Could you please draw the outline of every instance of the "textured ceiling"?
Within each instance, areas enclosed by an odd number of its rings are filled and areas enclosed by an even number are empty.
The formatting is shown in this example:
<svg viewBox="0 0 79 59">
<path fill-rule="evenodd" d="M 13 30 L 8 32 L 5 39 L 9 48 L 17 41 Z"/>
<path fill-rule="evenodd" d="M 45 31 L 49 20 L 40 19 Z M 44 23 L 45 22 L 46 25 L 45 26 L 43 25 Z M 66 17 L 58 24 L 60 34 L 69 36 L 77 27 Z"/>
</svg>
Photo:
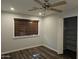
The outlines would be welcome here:
<svg viewBox="0 0 79 59">
<path fill-rule="evenodd" d="M 27 14 L 32 15 L 38 16 L 39 11 L 40 12 L 44 13 L 45 11 L 46 15 L 58 13 L 54 11 L 46 11 L 42 10 L 32 11 L 29 12 L 28 10 L 33 8 L 34 7 L 41 7 L 41 5 L 40 5 L 33 0 L 2 0 L 1 3 L 1 7 L 2 9 L 0 10 L 5 11 L 17 13 Z M 65 5 L 54 7 L 55 8 L 61 10 L 63 10 L 64 13 L 66 10 L 72 10 L 73 8 L 77 8 L 78 2 L 78 0 L 64 0 L 68 3 Z M 60 0 L 50 0 L 48 1 L 52 4 L 57 1 L 62 1 Z M 10 10 L 11 6 L 12 7 L 16 9 L 13 11 Z M 42 0 L 42 1 L 43 1 L 44 0 Z"/>
</svg>

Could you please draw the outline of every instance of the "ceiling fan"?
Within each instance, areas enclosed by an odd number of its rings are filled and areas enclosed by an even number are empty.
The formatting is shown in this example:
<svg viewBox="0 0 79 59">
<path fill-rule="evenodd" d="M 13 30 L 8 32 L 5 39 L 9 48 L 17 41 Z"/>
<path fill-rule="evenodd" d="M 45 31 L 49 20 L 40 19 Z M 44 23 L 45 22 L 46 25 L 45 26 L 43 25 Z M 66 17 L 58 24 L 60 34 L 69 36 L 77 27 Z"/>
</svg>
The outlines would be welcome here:
<svg viewBox="0 0 79 59">
<path fill-rule="evenodd" d="M 54 7 L 59 6 L 66 4 L 66 1 L 61 1 L 53 3 L 54 4 L 49 3 L 49 0 L 33 0 L 42 6 L 42 8 L 34 7 L 31 9 L 27 11 L 34 11 L 40 9 L 49 10 L 58 12 L 62 12 L 62 10 L 55 9 Z M 45 2 L 42 2 L 43 1 Z"/>
</svg>

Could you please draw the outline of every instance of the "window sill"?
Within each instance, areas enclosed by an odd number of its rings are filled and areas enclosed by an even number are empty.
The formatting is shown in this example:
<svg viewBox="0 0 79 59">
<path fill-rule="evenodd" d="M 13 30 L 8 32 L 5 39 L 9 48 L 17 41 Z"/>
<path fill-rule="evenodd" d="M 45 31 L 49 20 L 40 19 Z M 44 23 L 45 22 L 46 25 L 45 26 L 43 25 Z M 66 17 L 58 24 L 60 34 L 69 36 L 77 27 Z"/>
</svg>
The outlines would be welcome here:
<svg viewBox="0 0 79 59">
<path fill-rule="evenodd" d="M 14 36 L 13 39 L 17 39 L 28 38 L 40 37 L 39 35 L 29 35 L 27 36 Z"/>
</svg>

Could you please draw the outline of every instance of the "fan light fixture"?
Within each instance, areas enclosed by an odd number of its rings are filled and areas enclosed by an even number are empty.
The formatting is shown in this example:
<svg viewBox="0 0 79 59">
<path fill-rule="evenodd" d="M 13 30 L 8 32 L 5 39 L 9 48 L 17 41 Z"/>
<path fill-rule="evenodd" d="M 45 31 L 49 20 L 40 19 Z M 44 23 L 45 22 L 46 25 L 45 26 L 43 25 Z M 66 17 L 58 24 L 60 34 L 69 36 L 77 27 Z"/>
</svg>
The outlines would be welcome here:
<svg viewBox="0 0 79 59">
<path fill-rule="evenodd" d="M 40 8 L 36 7 L 32 7 L 34 8 L 27 10 L 30 11 L 43 10 L 54 11 L 59 13 L 63 11 L 64 10 L 60 10 L 53 7 L 64 5 L 66 4 L 66 0 L 65 2 L 64 0 L 53 3 L 54 4 L 49 3 L 49 0 L 33 0 L 40 5 L 42 6 Z M 42 15 L 42 13 L 37 13 L 40 15 Z"/>
<path fill-rule="evenodd" d="M 39 11 L 39 15 L 42 15 L 41 11 L 40 13 Z"/>
<path fill-rule="evenodd" d="M 31 24 L 34 22 L 29 22 Z"/>
<path fill-rule="evenodd" d="M 13 11 L 15 10 L 13 7 L 9 8 Z"/>
</svg>

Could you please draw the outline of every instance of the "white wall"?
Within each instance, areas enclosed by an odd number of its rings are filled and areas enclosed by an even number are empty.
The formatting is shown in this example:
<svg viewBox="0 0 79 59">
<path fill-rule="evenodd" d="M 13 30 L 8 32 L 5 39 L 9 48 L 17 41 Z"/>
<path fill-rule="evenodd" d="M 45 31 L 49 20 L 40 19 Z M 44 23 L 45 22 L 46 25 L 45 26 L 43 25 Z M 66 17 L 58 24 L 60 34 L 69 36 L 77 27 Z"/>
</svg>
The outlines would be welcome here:
<svg viewBox="0 0 79 59">
<path fill-rule="evenodd" d="M 63 51 L 63 32 L 62 34 L 63 30 L 63 19 L 57 15 L 54 15 L 48 16 L 44 18 L 32 17 L 33 16 L 21 15 L 17 14 L 9 13 L 2 12 L 1 18 L 2 16 L 1 21 L 1 26 L 2 32 L 1 30 L 2 34 L 1 32 L 2 37 L 1 35 L 2 39 L 1 37 L 2 45 L 2 52 L 14 51 L 15 50 L 23 48 L 28 48 L 37 46 L 42 45 L 43 45 L 58 52 L 59 54 L 63 53 L 62 49 Z M 14 32 L 14 18 L 21 18 L 28 19 L 26 18 L 37 20 L 35 19 L 39 19 L 39 33 L 40 37 L 36 37 L 24 38 L 17 38 L 19 39 L 13 38 Z"/>
<path fill-rule="evenodd" d="M 43 21 L 43 30 L 44 38 L 43 36 L 44 40 L 45 41 L 43 41 L 45 46 L 49 47 L 51 49 L 56 51 L 60 54 L 64 53 L 63 52 L 63 19 L 57 15 L 50 15 L 52 16 L 45 17 Z"/>
<path fill-rule="evenodd" d="M 69 17 L 78 16 L 78 11 L 76 7 L 75 9 L 69 10 L 57 15 L 51 15 L 44 18 L 43 23 L 43 36 L 44 34 L 43 40 L 44 38 L 43 43 L 44 41 L 44 46 L 46 46 L 53 50 L 57 51 L 59 53 L 57 54 L 62 54 L 63 52 L 63 33 L 64 35 L 63 30 L 63 24 L 64 18 Z"/>
<path fill-rule="evenodd" d="M 72 10 L 68 10 L 62 13 L 61 16 L 64 18 L 69 17 L 78 16 L 78 8 L 73 8 Z"/>
<path fill-rule="evenodd" d="M 14 14 L 12 13 L 2 12 L 1 17 L 1 40 L 2 52 L 6 52 L 13 51 L 18 49 L 27 48 L 38 46 L 42 45 L 42 41 L 41 38 L 42 40 L 41 32 L 42 30 L 40 26 L 41 26 L 41 18 L 29 16 L 27 15 Z M 19 39 L 14 38 L 14 18 L 21 18 L 26 19 L 39 20 L 39 38 L 38 36 L 34 37 L 24 38 L 17 38 Z"/>
<path fill-rule="evenodd" d="M 57 46 L 58 54 L 62 54 L 63 52 L 63 18 L 59 17 L 57 24 Z"/>
</svg>

